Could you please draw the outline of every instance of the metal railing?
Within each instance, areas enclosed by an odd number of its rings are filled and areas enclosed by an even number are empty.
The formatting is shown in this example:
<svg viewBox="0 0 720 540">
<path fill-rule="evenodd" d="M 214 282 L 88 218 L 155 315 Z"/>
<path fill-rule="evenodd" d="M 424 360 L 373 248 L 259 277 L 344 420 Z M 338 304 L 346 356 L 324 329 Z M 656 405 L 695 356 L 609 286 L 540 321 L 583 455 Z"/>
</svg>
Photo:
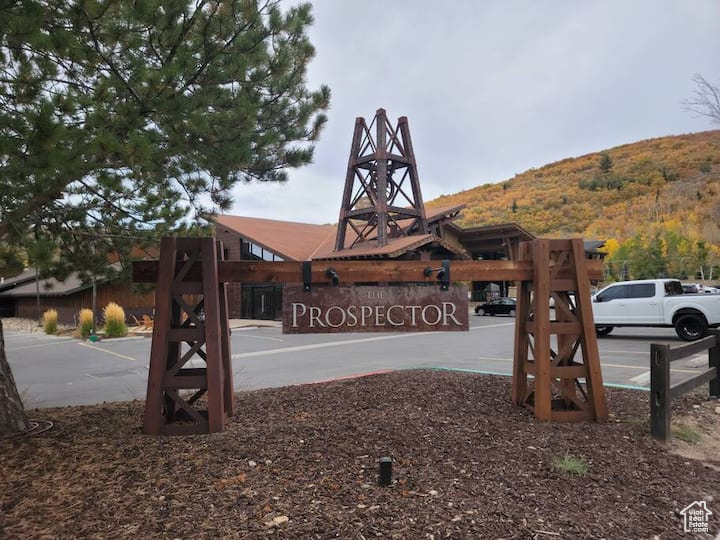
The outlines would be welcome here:
<svg viewBox="0 0 720 540">
<path fill-rule="evenodd" d="M 671 406 L 672 400 L 707 382 L 710 396 L 720 397 L 720 332 L 713 330 L 709 336 L 697 341 L 671 349 L 670 345 L 651 344 L 650 419 L 650 427 L 651 435 L 660 441 L 668 441 L 671 436 Z M 708 350 L 708 367 L 691 378 L 675 384 L 670 383 L 670 363 Z"/>
</svg>

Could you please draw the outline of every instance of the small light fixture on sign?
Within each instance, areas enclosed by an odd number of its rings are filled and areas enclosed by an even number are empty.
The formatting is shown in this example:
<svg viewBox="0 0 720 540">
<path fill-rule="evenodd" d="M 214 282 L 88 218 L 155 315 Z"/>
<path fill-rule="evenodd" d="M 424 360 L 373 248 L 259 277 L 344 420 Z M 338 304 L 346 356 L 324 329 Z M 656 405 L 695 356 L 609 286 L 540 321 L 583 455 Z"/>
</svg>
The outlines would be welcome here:
<svg viewBox="0 0 720 540">
<path fill-rule="evenodd" d="M 440 282 L 441 286 L 441 290 L 446 291 L 449 289 L 450 279 L 450 265 L 449 260 L 443 260 L 440 268 L 427 267 L 423 269 L 423 275 L 427 277 L 431 276 L 433 272 L 437 272 L 436 278 Z"/>
<path fill-rule="evenodd" d="M 337 273 L 334 269 L 330 268 L 329 267 L 326 271 L 326 277 L 330 278 L 333 286 L 337 286 L 339 283 L 339 277 Z"/>
</svg>

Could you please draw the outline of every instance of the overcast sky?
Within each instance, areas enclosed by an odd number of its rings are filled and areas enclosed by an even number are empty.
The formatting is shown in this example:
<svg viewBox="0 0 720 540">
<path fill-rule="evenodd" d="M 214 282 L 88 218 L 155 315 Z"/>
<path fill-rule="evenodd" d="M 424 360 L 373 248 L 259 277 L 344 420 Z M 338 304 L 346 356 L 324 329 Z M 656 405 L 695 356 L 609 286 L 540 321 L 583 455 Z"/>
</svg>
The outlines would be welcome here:
<svg viewBox="0 0 720 540">
<path fill-rule="evenodd" d="M 312 223 L 331 223 L 337 221 L 355 118 L 362 115 L 370 122 L 377 108 L 384 107 L 393 126 L 399 116 L 408 116 L 425 201 L 482 184 L 503 181 L 530 168 L 648 138 L 720 128 L 683 110 L 681 102 L 694 92 L 693 74 L 700 74 L 713 83 L 720 84 L 720 0 L 457 0 L 450 2 L 418 0 L 314 0 L 315 23 L 309 34 L 317 52 L 307 75 L 310 89 L 327 83 L 332 92 L 329 120 L 316 146 L 314 164 L 292 172 L 286 184 L 245 184 L 237 187 L 231 214 Z"/>
</svg>

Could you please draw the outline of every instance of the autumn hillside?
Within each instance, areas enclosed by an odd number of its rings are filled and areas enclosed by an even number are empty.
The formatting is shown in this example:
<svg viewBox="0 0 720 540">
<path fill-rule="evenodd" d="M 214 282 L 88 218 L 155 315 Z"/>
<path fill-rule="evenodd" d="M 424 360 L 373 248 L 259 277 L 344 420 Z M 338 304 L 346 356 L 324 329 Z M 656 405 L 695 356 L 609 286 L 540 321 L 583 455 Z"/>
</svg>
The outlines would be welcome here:
<svg viewBox="0 0 720 540">
<path fill-rule="evenodd" d="M 552 237 L 579 235 L 589 239 L 615 239 L 621 241 L 638 234 L 652 234 L 654 229 L 675 229 L 686 237 L 713 243 L 720 243 L 720 130 L 659 138 L 624 145 L 575 158 L 571 158 L 526 171 L 505 182 L 482 185 L 453 195 L 443 196 L 428 203 L 428 207 L 463 203 L 467 205 L 460 223 L 466 226 L 516 222 L 538 236 Z"/>
</svg>

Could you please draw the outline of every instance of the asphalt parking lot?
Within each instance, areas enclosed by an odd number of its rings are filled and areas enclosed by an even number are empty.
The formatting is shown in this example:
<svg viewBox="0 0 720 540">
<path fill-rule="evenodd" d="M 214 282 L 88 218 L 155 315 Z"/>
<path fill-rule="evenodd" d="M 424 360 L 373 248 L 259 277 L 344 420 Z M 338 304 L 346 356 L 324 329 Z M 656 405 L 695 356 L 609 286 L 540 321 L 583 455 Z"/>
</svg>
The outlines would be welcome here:
<svg viewBox="0 0 720 540">
<path fill-rule="evenodd" d="M 369 334 L 328 334 L 284 335 L 279 327 L 234 329 L 231 340 L 235 389 L 244 390 L 308 383 L 389 370 L 420 368 L 460 369 L 507 375 L 512 371 L 514 319 L 509 317 L 486 317 L 471 315 L 469 332 Z M 130 337 L 91 343 L 68 337 L 57 337 L 34 333 L 5 331 L 6 353 L 27 409 L 141 399 L 145 397 L 151 341 L 148 337 Z M 598 340 L 605 384 L 643 390 L 649 385 L 649 343 L 682 344 L 672 329 L 626 328 Z M 692 376 L 700 366 L 707 365 L 707 354 L 673 363 L 673 381 Z"/>
</svg>

